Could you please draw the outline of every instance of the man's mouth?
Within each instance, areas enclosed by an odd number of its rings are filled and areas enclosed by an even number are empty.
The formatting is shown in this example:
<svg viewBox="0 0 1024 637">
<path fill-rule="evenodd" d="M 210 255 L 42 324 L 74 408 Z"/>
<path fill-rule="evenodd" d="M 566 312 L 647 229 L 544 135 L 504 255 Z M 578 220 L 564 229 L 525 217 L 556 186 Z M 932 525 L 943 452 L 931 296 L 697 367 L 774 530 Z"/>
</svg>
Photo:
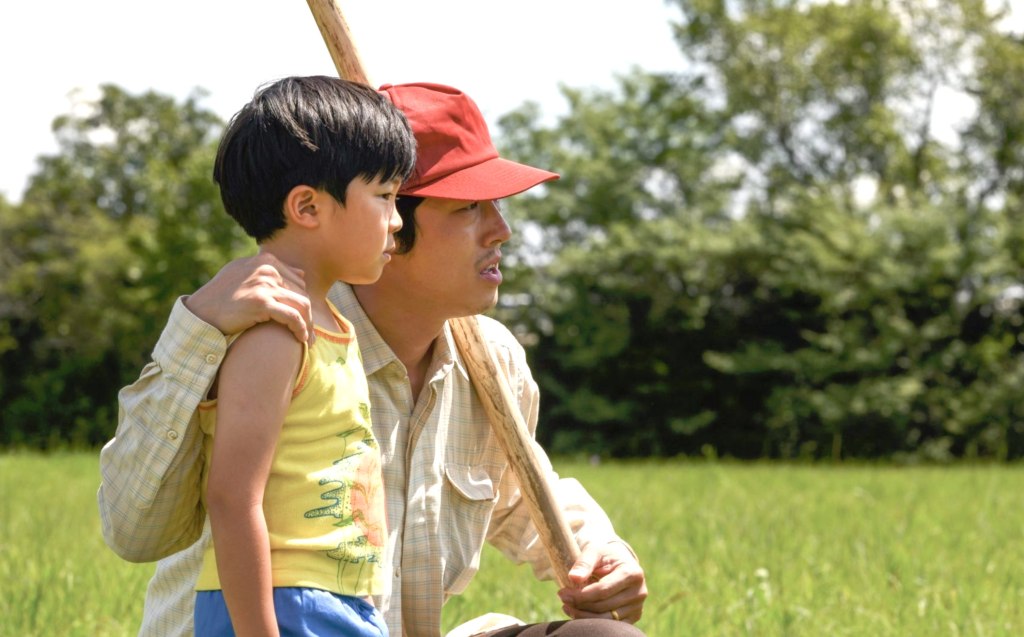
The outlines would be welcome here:
<svg viewBox="0 0 1024 637">
<path fill-rule="evenodd" d="M 483 268 L 481 269 L 481 273 L 492 272 L 498 272 L 501 258 L 501 253 L 497 251 L 497 253 L 489 255 L 483 260 Z"/>
<path fill-rule="evenodd" d="M 483 263 L 484 267 L 479 271 L 482 277 L 501 283 L 502 275 L 500 269 L 500 262 L 501 256 L 500 253 L 492 256 Z"/>
</svg>

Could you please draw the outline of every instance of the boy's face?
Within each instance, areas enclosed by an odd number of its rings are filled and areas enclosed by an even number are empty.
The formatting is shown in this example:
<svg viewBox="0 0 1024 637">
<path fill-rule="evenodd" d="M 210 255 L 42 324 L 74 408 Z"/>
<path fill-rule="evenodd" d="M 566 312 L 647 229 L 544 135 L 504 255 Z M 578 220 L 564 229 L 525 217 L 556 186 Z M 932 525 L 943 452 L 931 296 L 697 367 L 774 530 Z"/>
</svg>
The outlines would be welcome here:
<svg viewBox="0 0 1024 637">
<path fill-rule="evenodd" d="M 391 260 L 395 245 L 393 234 L 401 228 L 402 221 L 395 207 L 395 201 L 400 184 L 400 180 L 382 181 L 379 176 L 367 182 L 361 176 L 352 180 L 346 190 L 346 203 L 342 205 L 325 191 L 319 192 L 328 212 L 324 218 L 324 238 L 328 243 L 335 279 L 354 284 L 366 284 L 375 282 L 380 276 L 385 264 Z"/>
<path fill-rule="evenodd" d="M 444 319 L 480 313 L 494 306 L 502 278 L 499 265 L 501 255 L 500 246 L 510 238 L 511 232 L 500 211 L 497 201 L 467 201 L 426 197 L 415 210 L 416 241 L 409 253 L 395 256 L 381 278 L 382 284 L 399 287 L 420 312 L 435 319 Z"/>
</svg>

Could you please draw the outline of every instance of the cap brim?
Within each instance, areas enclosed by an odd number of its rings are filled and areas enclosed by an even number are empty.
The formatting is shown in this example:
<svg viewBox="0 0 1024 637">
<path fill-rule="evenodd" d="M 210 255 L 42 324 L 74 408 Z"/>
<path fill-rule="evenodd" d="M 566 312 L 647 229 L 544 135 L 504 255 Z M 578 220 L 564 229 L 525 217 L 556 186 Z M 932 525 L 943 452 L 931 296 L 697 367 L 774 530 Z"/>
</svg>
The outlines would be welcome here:
<svg viewBox="0 0 1024 637">
<path fill-rule="evenodd" d="M 559 178 L 558 174 L 497 157 L 458 171 L 428 183 L 401 190 L 399 194 L 423 197 L 432 197 L 472 201 L 500 199 L 523 192 L 541 183 Z"/>
</svg>

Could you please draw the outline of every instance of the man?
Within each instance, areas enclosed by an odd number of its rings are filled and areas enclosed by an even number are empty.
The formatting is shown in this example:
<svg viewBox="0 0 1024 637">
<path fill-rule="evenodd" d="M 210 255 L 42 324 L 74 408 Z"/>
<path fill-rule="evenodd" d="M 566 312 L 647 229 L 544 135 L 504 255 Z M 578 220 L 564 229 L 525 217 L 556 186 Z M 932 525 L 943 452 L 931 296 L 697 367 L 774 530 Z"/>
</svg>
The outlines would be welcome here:
<svg viewBox="0 0 1024 637">
<path fill-rule="evenodd" d="M 400 247 L 377 284 L 353 287 L 336 283 L 328 297 L 355 326 L 369 382 L 373 426 L 383 457 L 392 575 L 392 594 L 375 597 L 394 636 L 437 636 L 440 629 L 441 607 L 449 596 L 462 592 L 475 574 L 485 538 L 514 561 L 529 561 L 540 578 L 552 573 L 515 481 L 456 352 L 446 320 L 493 308 L 501 280 L 499 247 L 511 237 L 496 201 L 557 177 L 552 173 L 499 158 L 477 106 L 462 92 L 441 85 L 413 84 L 381 88 L 406 115 L 417 139 L 417 165 L 412 177 L 401 187 L 398 205 L 404 229 L 395 237 Z M 168 324 L 139 380 L 121 392 L 118 434 L 101 452 L 100 509 L 105 541 L 126 560 L 144 561 L 162 558 L 147 593 L 142 635 L 190 635 L 197 560 L 209 539 L 199 495 L 201 463 L 195 411 L 210 387 L 226 348 L 226 337 L 264 320 L 279 320 L 303 340 L 310 331 L 309 303 L 302 295 L 301 273 L 258 257 L 229 264 L 201 290 L 175 304 Z M 640 618 L 647 592 L 644 573 L 630 547 L 616 535 L 606 515 L 574 479 L 557 479 L 544 452 L 537 449 L 582 552 L 569 575 L 579 586 L 558 591 L 571 622 L 499 630 L 493 635 L 642 635 L 631 624 Z M 479 321 L 532 433 L 537 422 L 538 394 L 522 349 L 506 328 L 483 316 Z"/>
</svg>

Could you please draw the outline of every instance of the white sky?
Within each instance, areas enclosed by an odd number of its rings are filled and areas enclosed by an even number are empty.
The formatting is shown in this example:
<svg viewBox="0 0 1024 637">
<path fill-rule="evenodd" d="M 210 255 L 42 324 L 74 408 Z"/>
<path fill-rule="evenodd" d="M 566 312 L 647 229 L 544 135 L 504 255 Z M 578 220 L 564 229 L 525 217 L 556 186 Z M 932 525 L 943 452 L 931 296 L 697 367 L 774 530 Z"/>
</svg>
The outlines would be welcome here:
<svg viewBox="0 0 1024 637">
<path fill-rule="evenodd" d="M 210 91 L 203 104 L 227 119 L 250 98 L 256 86 L 284 75 L 336 74 L 307 3 L 300 0 L 39 0 L 9 0 L 0 6 L 0 191 L 10 201 L 20 201 L 28 176 L 36 171 L 36 158 L 58 150 L 50 126 L 54 118 L 71 110 L 71 92 L 111 82 L 135 93 L 150 89 L 182 99 L 196 86 Z M 615 76 L 638 66 L 649 71 L 680 69 L 683 61 L 670 32 L 669 20 L 678 21 L 679 11 L 660 0 L 599 1 L 593 0 L 516 0 L 500 3 L 475 0 L 339 0 L 373 83 L 429 81 L 454 85 L 470 94 L 490 122 L 528 100 L 539 102 L 546 117 L 566 111 L 557 86 L 613 88 Z"/>
<path fill-rule="evenodd" d="M 334 67 L 307 5 L 301 0 L 6 0 L 0 6 L 0 194 L 19 202 L 28 176 L 36 171 L 36 158 L 58 150 L 50 126 L 56 116 L 70 112 L 75 89 L 93 90 L 101 83 L 113 83 L 135 93 L 150 89 L 182 99 L 198 86 L 210 92 L 203 103 L 226 119 L 246 102 L 258 85 L 285 75 L 335 74 Z M 537 101 L 547 119 L 566 111 L 558 86 L 613 88 L 615 78 L 636 66 L 648 71 L 680 70 L 683 61 L 668 23 L 679 19 L 679 10 L 661 0 L 515 0 L 500 3 L 483 0 L 340 0 L 370 78 L 374 83 L 428 81 L 455 85 L 474 98 L 490 122 L 528 100 Z M 1009 0 L 1014 12 L 1007 26 L 1017 32 L 1024 30 L 1024 0 Z M 938 117 L 953 118 L 971 105 L 952 96 L 941 105 L 951 113 Z"/>
</svg>

